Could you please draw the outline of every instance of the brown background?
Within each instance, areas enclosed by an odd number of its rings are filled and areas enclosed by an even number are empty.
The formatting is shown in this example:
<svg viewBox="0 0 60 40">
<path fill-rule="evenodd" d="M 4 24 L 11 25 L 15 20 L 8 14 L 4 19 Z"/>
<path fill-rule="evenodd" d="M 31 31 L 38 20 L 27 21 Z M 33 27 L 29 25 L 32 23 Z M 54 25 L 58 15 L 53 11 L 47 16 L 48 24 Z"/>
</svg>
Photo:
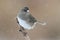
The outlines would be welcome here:
<svg viewBox="0 0 60 40">
<path fill-rule="evenodd" d="M 29 37 L 30 35 L 31 40 L 60 40 L 59 37 L 60 39 L 60 0 L 0 0 L 0 40 L 24 40 L 22 34 L 18 31 L 19 29 L 19 27 L 18 27 L 15 19 L 19 9 L 23 7 L 24 6 L 28 6 L 30 8 L 30 12 L 33 16 L 42 21 L 46 21 L 47 23 L 47 25 L 45 26 L 40 25 L 36 24 L 38 25 L 32 30 L 28 31 Z"/>
</svg>

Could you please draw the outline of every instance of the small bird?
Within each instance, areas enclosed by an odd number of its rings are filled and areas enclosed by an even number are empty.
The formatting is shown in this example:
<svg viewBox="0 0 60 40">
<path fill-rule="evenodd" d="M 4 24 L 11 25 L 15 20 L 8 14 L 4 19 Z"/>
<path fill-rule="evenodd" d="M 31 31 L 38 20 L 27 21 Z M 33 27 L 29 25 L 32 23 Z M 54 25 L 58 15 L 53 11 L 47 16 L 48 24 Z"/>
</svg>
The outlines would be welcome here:
<svg viewBox="0 0 60 40">
<path fill-rule="evenodd" d="M 39 21 L 34 17 L 30 14 L 29 9 L 28 7 L 23 7 L 19 12 L 16 18 L 17 19 L 17 23 L 20 25 L 23 30 L 25 30 L 25 29 L 28 30 L 33 29 L 37 23 L 41 24 L 42 25 L 46 25 L 45 21 L 44 23 Z M 21 31 L 22 31 L 22 30 L 18 30 Z"/>
<path fill-rule="evenodd" d="M 37 23 L 42 25 L 46 25 L 46 22 L 42 22 L 38 20 L 30 14 L 29 9 L 28 7 L 25 7 L 21 9 L 17 15 L 16 19 L 18 24 L 19 24 L 20 28 L 20 30 L 19 30 L 23 35 L 26 40 L 30 40 L 30 38 L 26 31 L 26 30 L 30 30 L 34 28 Z"/>
</svg>

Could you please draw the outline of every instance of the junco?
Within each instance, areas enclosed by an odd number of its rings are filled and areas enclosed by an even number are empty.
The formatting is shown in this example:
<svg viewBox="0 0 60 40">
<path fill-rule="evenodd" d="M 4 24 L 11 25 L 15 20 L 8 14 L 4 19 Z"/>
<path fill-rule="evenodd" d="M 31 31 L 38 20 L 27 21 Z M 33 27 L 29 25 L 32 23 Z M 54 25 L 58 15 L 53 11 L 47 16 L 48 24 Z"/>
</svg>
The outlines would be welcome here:
<svg viewBox="0 0 60 40">
<path fill-rule="evenodd" d="M 44 21 L 43 23 L 39 21 L 34 17 L 30 14 L 29 9 L 28 7 L 25 7 L 21 9 L 18 14 L 16 18 L 17 19 L 17 23 L 24 29 L 22 30 L 26 29 L 29 30 L 34 28 L 37 23 L 38 23 L 42 25 L 46 25 L 46 23 Z M 20 31 L 22 31 L 21 29 Z"/>
</svg>

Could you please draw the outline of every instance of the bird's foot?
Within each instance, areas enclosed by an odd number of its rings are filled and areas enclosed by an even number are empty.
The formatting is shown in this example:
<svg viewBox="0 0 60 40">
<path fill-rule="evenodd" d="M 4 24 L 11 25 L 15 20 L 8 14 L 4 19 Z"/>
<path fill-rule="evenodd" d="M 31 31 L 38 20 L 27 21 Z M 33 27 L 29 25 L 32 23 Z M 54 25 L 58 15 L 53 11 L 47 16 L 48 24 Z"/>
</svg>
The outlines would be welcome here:
<svg viewBox="0 0 60 40">
<path fill-rule="evenodd" d="M 27 32 L 23 32 L 23 35 L 26 36 L 27 34 Z"/>
<path fill-rule="evenodd" d="M 22 30 L 19 30 L 19 32 L 22 32 Z"/>
</svg>

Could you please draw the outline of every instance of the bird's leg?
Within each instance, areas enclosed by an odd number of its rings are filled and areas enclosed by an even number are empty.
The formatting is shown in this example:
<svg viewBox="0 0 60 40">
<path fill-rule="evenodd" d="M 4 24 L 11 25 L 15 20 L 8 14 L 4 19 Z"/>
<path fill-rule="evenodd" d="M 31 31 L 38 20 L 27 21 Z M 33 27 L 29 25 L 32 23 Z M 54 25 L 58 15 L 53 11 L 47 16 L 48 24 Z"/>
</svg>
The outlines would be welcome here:
<svg viewBox="0 0 60 40">
<path fill-rule="evenodd" d="M 20 30 L 18 31 L 22 32 L 23 36 L 26 36 L 27 34 L 26 30 L 21 26 L 20 25 Z"/>
<path fill-rule="evenodd" d="M 30 40 L 30 38 L 25 29 L 21 26 L 20 25 L 20 30 L 19 30 L 23 35 L 25 40 Z"/>
</svg>

